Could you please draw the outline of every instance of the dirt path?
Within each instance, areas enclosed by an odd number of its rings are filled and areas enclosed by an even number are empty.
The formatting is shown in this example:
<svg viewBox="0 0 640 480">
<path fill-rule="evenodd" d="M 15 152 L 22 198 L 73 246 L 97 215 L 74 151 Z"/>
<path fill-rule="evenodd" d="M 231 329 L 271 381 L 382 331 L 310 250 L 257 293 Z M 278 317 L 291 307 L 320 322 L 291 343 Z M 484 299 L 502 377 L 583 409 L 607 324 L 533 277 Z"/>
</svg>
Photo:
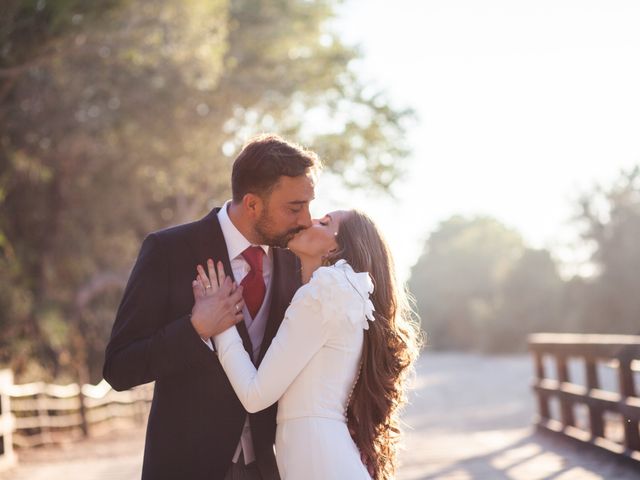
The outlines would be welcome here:
<svg viewBox="0 0 640 480">
<path fill-rule="evenodd" d="M 531 426 L 535 413 L 534 398 L 530 391 L 533 369 L 528 356 L 487 357 L 483 356 L 439 353 L 422 355 L 410 405 L 404 413 L 404 420 L 411 428 L 406 428 L 405 449 L 401 457 L 402 466 L 397 477 L 401 480 L 433 479 L 462 480 L 466 479 L 559 480 L 640 480 L 640 467 L 618 462 L 607 455 L 584 448 L 554 437 L 537 433 Z"/>
<path fill-rule="evenodd" d="M 92 439 L 55 448 L 51 447 L 40 449 L 25 450 L 20 452 L 18 466 L 10 471 L 0 475 L 0 480 L 131 480 L 140 479 L 144 439 L 144 429 L 139 429 L 116 432 L 108 436 Z"/>
<path fill-rule="evenodd" d="M 405 429 L 405 448 L 401 457 L 402 465 L 398 474 L 398 480 L 438 479 L 447 480 L 483 479 L 490 480 L 640 480 L 640 467 L 620 463 L 603 454 L 599 454 L 558 439 L 535 433 L 531 425 L 534 413 L 534 400 L 529 388 L 532 370 L 529 358 L 525 356 L 495 357 L 456 354 L 426 353 L 420 361 L 410 404 L 404 413 Z M 61 448 L 51 448 L 21 453 L 19 466 L 0 476 L 4 480 L 132 480 L 140 478 L 144 431 L 134 430 Z"/>
</svg>

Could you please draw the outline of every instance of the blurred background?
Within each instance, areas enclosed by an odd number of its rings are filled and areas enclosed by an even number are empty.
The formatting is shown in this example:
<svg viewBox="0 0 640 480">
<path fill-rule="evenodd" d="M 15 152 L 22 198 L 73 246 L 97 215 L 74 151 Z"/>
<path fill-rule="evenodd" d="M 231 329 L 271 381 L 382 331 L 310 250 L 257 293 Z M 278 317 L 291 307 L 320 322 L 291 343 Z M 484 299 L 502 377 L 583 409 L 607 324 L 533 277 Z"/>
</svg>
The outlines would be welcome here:
<svg viewBox="0 0 640 480">
<path fill-rule="evenodd" d="M 0 367 L 12 370 L 16 382 L 99 383 L 103 355 L 120 297 L 144 235 L 151 231 L 197 219 L 230 196 L 229 169 L 241 147 L 254 133 L 275 132 L 317 151 L 326 166 L 311 210 L 317 215 L 335 208 L 361 208 L 381 225 L 395 254 L 398 276 L 409 285 L 428 340 L 427 352 L 448 351 L 433 362 L 466 358 L 471 366 L 486 354 L 524 359 L 529 332 L 640 333 L 640 28 L 640 4 L 629 0 L 428 0 L 324 0 L 155 0 L 141 3 L 128 0 L 2 0 L 0 8 Z M 525 359 L 519 372 L 534 372 Z"/>
<path fill-rule="evenodd" d="M 640 88 L 640 29 L 640 7 L 634 2 L 408 2 L 217 1 L 22 1 L 3 1 L 0 63 L 0 279 L 1 362 L 12 367 L 18 378 L 99 381 L 103 351 L 121 293 L 145 233 L 198 218 L 229 197 L 229 167 L 242 145 L 256 132 L 274 131 L 316 150 L 329 168 L 320 181 L 313 213 L 352 206 L 365 210 L 379 222 L 393 247 L 400 277 L 409 282 L 432 347 L 493 352 L 522 351 L 526 332 L 539 331 L 639 333 L 640 327 L 640 171 Z"/>
</svg>

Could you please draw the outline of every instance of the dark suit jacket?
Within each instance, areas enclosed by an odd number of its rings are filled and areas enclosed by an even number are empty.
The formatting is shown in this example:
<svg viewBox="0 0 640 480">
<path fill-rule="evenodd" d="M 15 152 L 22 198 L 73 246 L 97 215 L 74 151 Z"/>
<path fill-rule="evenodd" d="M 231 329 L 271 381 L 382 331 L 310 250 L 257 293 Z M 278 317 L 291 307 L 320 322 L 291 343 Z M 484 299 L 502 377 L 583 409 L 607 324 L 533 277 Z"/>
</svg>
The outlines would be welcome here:
<svg viewBox="0 0 640 480">
<path fill-rule="evenodd" d="M 205 265 L 207 258 L 223 261 L 227 275 L 232 275 L 226 245 L 217 217 L 218 207 L 201 220 L 149 234 L 145 239 L 121 301 L 107 348 L 103 375 L 115 390 L 123 390 L 155 380 L 154 394 L 147 430 L 142 478 L 146 480 L 171 479 L 223 479 L 238 443 L 247 413 L 236 396 L 215 354 L 202 341 L 190 323 L 190 313 L 194 302 L 191 284 L 194 278 L 197 264 Z M 295 291 L 301 284 L 296 256 L 286 250 L 273 248 L 272 302 L 258 362 L 272 341 Z M 249 416 L 258 466 L 265 479 L 278 478 L 273 451 L 276 409 L 275 405 Z M 250 342 L 245 325 L 241 322 L 237 327 L 248 351 Z"/>
</svg>

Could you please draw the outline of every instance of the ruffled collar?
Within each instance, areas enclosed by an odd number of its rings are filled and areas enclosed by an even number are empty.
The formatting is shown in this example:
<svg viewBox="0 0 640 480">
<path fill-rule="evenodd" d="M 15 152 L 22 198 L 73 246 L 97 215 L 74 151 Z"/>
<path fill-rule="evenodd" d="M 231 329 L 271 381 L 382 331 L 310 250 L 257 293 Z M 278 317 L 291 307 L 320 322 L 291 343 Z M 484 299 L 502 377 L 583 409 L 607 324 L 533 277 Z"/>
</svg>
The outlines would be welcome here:
<svg viewBox="0 0 640 480">
<path fill-rule="evenodd" d="M 350 264 L 345 259 L 339 259 L 333 266 L 337 269 L 343 271 L 348 279 L 353 282 L 352 284 L 357 291 L 366 299 L 374 290 L 374 285 L 369 273 L 367 272 L 362 272 L 358 273 L 354 271 Z"/>
<path fill-rule="evenodd" d="M 369 295 L 374 292 L 374 285 L 369 272 L 355 272 L 349 263 L 345 259 L 340 259 L 332 266 L 318 268 L 312 277 L 316 276 L 317 272 L 319 277 L 323 277 L 331 270 L 338 275 L 333 280 L 350 286 L 357 291 L 362 300 L 361 309 L 355 305 L 351 308 L 347 309 L 351 321 L 355 324 L 360 324 L 364 330 L 370 328 L 367 321 L 374 321 L 374 313 L 375 309 Z M 345 282 L 340 282 L 340 277 L 344 278 Z"/>
</svg>

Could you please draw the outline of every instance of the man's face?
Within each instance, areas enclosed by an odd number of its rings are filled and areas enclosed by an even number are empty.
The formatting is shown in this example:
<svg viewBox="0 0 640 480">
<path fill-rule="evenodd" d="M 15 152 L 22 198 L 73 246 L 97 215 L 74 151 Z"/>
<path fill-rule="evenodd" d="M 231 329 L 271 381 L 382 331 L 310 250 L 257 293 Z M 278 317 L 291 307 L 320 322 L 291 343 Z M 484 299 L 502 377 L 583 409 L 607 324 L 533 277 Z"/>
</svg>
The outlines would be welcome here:
<svg viewBox="0 0 640 480">
<path fill-rule="evenodd" d="M 314 199 L 315 180 L 311 174 L 294 177 L 282 176 L 270 194 L 262 201 L 262 209 L 255 225 L 255 231 L 262 244 L 286 248 L 288 242 L 295 234 L 312 225 L 309 209 L 310 202 Z"/>
</svg>

